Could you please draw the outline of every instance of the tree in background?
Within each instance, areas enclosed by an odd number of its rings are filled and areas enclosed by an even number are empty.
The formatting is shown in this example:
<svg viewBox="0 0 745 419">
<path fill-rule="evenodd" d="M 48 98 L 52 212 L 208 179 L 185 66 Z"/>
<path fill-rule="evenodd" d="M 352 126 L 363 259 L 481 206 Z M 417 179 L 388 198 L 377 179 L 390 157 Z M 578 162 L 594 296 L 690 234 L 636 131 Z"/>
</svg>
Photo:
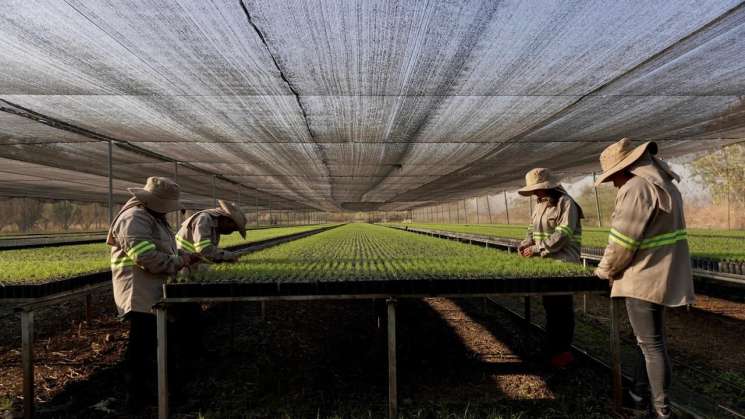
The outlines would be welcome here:
<svg viewBox="0 0 745 419">
<path fill-rule="evenodd" d="M 699 182 L 708 188 L 715 202 L 719 204 L 726 203 L 729 193 L 729 199 L 742 205 L 745 204 L 745 144 L 735 144 L 704 155 L 691 163 L 692 173 L 698 177 Z"/>
<path fill-rule="evenodd" d="M 597 219 L 597 208 L 595 196 L 595 192 L 593 186 L 589 185 L 581 189 L 579 195 L 574 197 L 582 209 L 585 217 L 581 224 L 585 227 L 594 227 L 598 226 Z M 617 192 L 616 189 L 608 185 L 604 184 L 598 187 L 598 199 L 600 207 L 602 226 L 607 227 L 610 225 Z"/>
<path fill-rule="evenodd" d="M 0 232 L 4 230 L 7 227 L 13 225 L 12 219 L 11 218 L 13 214 L 12 209 L 12 204 L 10 198 L 2 198 L 0 201 Z"/>
<path fill-rule="evenodd" d="M 76 222 L 80 214 L 80 209 L 78 205 L 69 201 L 59 201 L 53 203 L 50 208 L 48 218 L 65 231 L 69 230 L 70 226 Z"/>
<path fill-rule="evenodd" d="M 102 215 L 106 211 L 99 211 L 99 204 L 95 203 L 89 203 L 87 204 L 82 204 L 78 205 L 78 210 L 77 223 L 83 231 L 87 231 L 91 230 L 93 226 L 99 224 L 100 219 Z"/>
<path fill-rule="evenodd" d="M 43 218 L 44 204 L 42 201 L 30 198 L 15 198 L 10 200 L 10 210 L 12 223 L 16 225 L 21 232 L 29 232 Z"/>
<path fill-rule="evenodd" d="M 745 144 L 737 144 L 724 147 L 716 151 L 707 153 L 689 164 L 696 181 L 708 189 L 715 204 L 726 209 L 727 202 L 733 209 L 745 206 Z M 729 227 L 742 227 L 744 219 L 738 210 L 732 213 L 735 223 Z"/>
</svg>

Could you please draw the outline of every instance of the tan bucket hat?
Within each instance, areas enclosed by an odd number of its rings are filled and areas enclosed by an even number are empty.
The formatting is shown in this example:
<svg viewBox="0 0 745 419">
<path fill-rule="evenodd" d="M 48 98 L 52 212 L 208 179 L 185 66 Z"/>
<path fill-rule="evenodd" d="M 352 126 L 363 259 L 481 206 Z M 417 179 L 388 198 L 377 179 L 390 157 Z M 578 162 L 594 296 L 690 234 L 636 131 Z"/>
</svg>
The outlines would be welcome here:
<svg viewBox="0 0 745 419">
<path fill-rule="evenodd" d="M 651 155 L 656 155 L 658 150 L 657 143 L 650 141 L 635 147 L 629 138 L 622 138 L 622 139 L 604 149 L 600 156 L 600 161 L 603 172 L 596 180 L 595 186 L 608 181 L 610 177 L 637 161 L 648 149 Z"/>
<path fill-rule="evenodd" d="M 525 176 L 526 186 L 518 190 L 518 194 L 525 196 L 532 195 L 537 190 L 542 190 L 553 189 L 561 186 L 559 181 L 548 168 L 536 168 L 529 171 Z"/>
<path fill-rule="evenodd" d="M 180 203 L 180 187 L 173 180 L 163 177 L 149 177 L 144 188 L 128 188 L 128 191 L 138 199 L 144 203 L 147 208 L 160 213 L 167 213 L 179 210 L 181 206 Z"/>
<path fill-rule="evenodd" d="M 235 222 L 238 227 L 238 231 L 241 237 L 245 239 L 246 235 L 246 224 L 247 222 L 245 216 L 239 208 L 238 206 L 233 203 L 226 201 L 222 200 L 218 200 L 219 207 L 229 218 Z"/>
</svg>

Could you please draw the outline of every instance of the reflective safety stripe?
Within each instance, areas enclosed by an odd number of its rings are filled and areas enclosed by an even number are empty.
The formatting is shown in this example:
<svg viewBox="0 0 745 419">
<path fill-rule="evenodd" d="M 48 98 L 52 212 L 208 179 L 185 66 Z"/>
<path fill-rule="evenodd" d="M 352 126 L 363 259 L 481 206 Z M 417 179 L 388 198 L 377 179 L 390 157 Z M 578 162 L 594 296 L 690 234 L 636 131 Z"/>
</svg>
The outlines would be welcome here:
<svg viewBox="0 0 745 419">
<path fill-rule="evenodd" d="M 111 262 L 111 267 L 112 269 L 117 268 L 121 268 L 135 265 L 134 261 L 128 256 L 122 256 L 124 257 L 116 258 L 112 257 Z"/>
<path fill-rule="evenodd" d="M 654 248 L 663 246 L 670 245 L 682 240 L 687 240 L 687 232 L 685 229 L 681 229 L 674 232 L 655 236 L 651 238 L 646 239 L 641 242 L 640 248 L 645 249 Z"/>
<path fill-rule="evenodd" d="M 199 252 L 208 247 L 211 245 L 212 245 L 212 241 L 209 239 L 205 239 L 195 244 L 196 250 Z"/>
<path fill-rule="evenodd" d="M 565 225 L 559 225 L 555 228 L 559 231 L 565 235 L 569 236 L 573 236 L 573 231 L 569 226 Z"/>
<path fill-rule="evenodd" d="M 142 241 L 128 250 L 127 253 L 130 258 L 134 260 L 142 254 L 147 252 L 156 248 L 155 244 L 149 241 Z"/>
<path fill-rule="evenodd" d="M 178 244 L 180 244 L 183 248 L 192 253 L 196 252 L 194 245 L 189 241 L 179 236 L 176 236 L 176 240 Z"/>
<path fill-rule="evenodd" d="M 556 227 L 557 231 L 558 231 L 563 235 L 570 237 L 575 243 L 581 244 L 581 233 L 573 234 L 572 229 L 567 226 L 561 225 Z M 540 241 L 542 240 L 546 240 L 551 237 L 555 233 L 541 232 L 532 232 L 534 240 Z"/>
<path fill-rule="evenodd" d="M 197 243 L 193 243 L 181 237 L 177 236 L 176 239 L 177 243 L 181 245 L 184 249 L 192 253 L 200 252 L 211 245 L 212 245 L 212 240 L 208 239 L 203 240 Z"/>
<path fill-rule="evenodd" d="M 614 229 L 610 229 L 609 242 L 613 242 L 629 250 L 634 250 L 638 248 L 643 249 L 649 249 L 674 244 L 678 242 L 678 241 L 687 240 L 687 231 L 684 229 L 679 230 L 669 233 L 662 234 L 638 241 L 626 236 Z"/>
<path fill-rule="evenodd" d="M 633 250 L 639 247 L 639 242 L 621 233 L 617 229 L 611 228 L 609 235 L 609 242 L 614 242 L 627 249 L 628 250 Z"/>
</svg>

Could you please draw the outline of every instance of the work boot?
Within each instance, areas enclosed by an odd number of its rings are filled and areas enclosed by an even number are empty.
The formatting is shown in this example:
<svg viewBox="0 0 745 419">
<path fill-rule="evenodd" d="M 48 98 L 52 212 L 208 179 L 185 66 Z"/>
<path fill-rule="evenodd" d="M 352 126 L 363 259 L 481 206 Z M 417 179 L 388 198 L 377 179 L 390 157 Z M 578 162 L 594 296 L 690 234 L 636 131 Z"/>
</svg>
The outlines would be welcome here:
<svg viewBox="0 0 745 419">
<path fill-rule="evenodd" d="M 649 396 L 646 396 L 635 393 L 633 390 L 629 390 L 624 393 L 623 398 L 623 406 L 629 409 L 640 412 L 649 412 L 651 408 Z"/>
<path fill-rule="evenodd" d="M 656 419 L 673 419 L 675 416 L 671 408 L 669 407 L 659 409 L 655 409 L 654 414 L 651 416 Z"/>
</svg>

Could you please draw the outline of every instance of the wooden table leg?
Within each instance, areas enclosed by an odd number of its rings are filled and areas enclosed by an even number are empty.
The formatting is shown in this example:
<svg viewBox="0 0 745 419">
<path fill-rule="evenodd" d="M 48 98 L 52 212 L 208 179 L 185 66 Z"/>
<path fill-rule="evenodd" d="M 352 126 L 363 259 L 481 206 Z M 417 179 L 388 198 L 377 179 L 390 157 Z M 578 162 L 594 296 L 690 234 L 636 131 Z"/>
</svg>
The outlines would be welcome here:
<svg viewBox="0 0 745 419">
<path fill-rule="evenodd" d="M 87 323 L 90 323 L 92 319 L 93 315 L 92 314 L 92 294 L 89 293 L 85 295 L 85 318 Z"/>
<path fill-rule="evenodd" d="M 396 301 L 393 299 L 387 299 L 387 306 L 388 341 L 388 376 L 389 392 L 388 399 L 388 418 L 393 419 L 398 418 L 397 389 L 397 376 L 396 353 L 396 316 L 395 305 Z"/>
<path fill-rule="evenodd" d="M 167 361 L 168 356 L 167 347 L 167 308 L 163 305 L 156 306 L 157 338 L 158 390 L 158 415 L 159 419 L 165 419 L 169 416 L 168 371 Z"/>
<path fill-rule="evenodd" d="M 34 312 L 23 310 L 21 314 L 22 342 L 22 361 L 23 375 L 24 419 L 31 419 L 34 415 L 34 376 L 33 353 L 34 329 Z"/>
</svg>

